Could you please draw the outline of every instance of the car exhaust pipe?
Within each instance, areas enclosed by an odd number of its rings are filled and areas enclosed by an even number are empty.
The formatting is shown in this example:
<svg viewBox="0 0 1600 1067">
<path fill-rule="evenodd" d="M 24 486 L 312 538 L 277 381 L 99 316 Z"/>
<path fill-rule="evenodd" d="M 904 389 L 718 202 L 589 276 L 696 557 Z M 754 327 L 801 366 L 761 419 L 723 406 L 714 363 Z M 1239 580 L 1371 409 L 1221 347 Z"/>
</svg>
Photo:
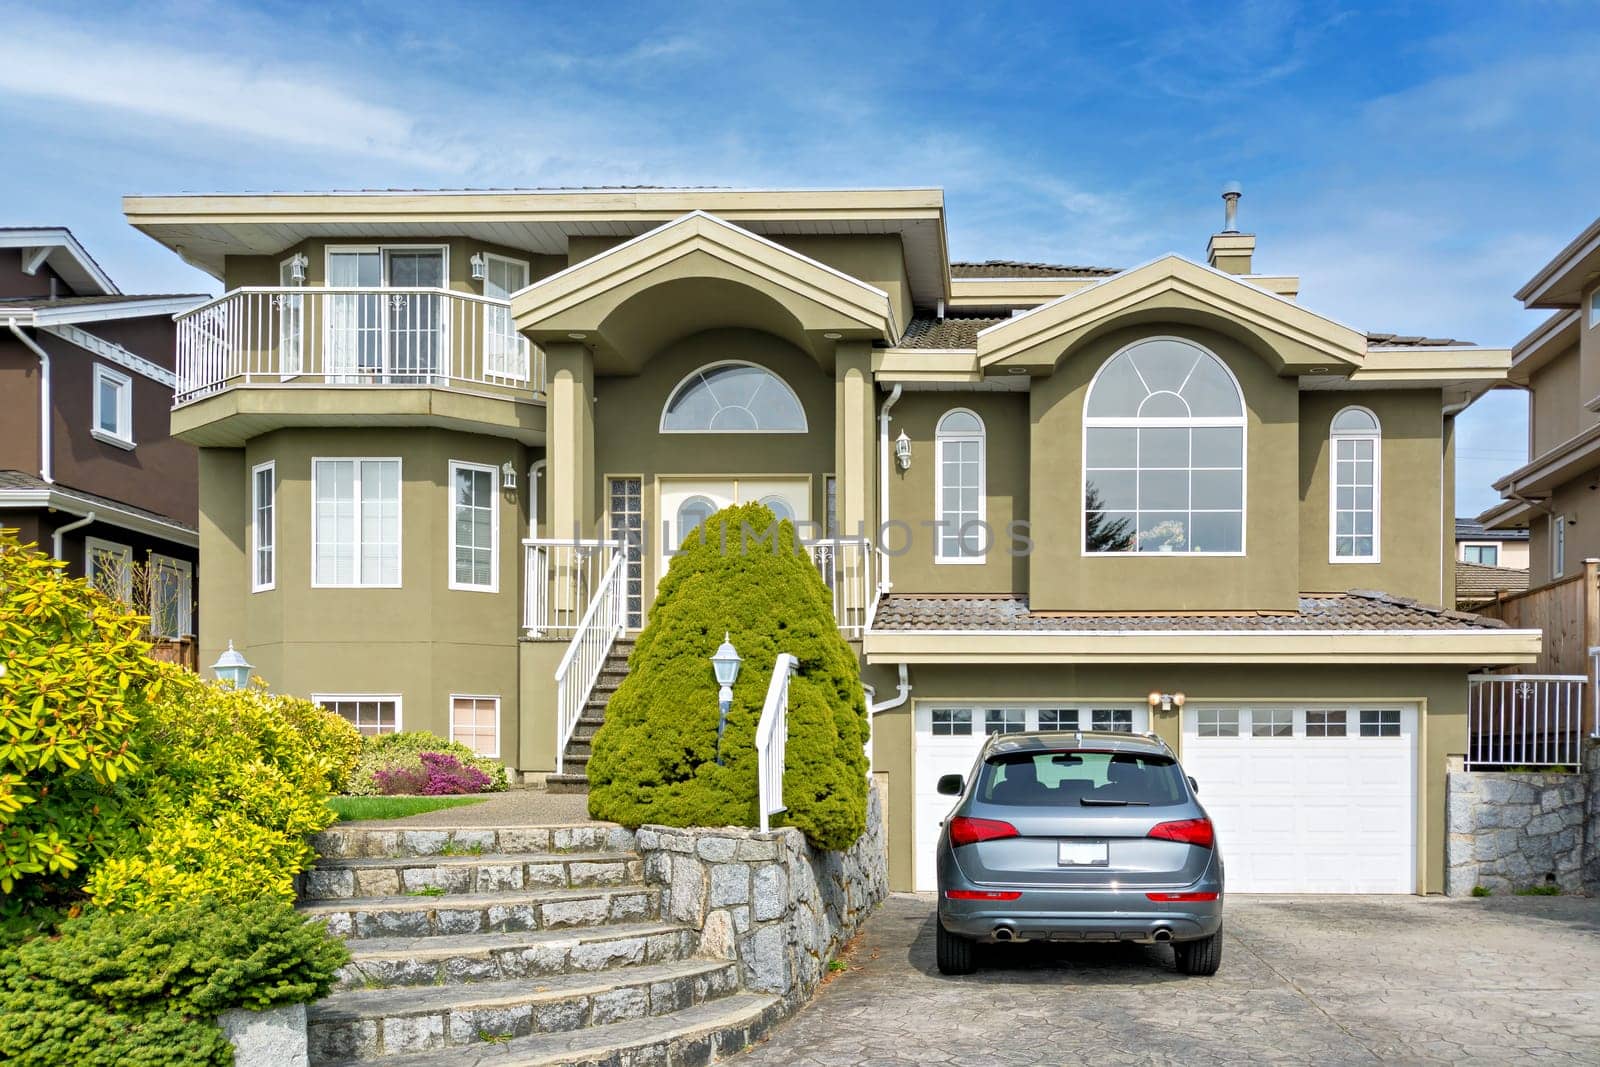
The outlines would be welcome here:
<svg viewBox="0 0 1600 1067">
<path fill-rule="evenodd" d="M 1172 941 L 1173 936 L 1171 930 L 1166 928 L 1158 928 L 1153 933 L 1152 937 L 1155 942 L 1164 944 Z"/>
<path fill-rule="evenodd" d="M 1015 938 L 1015 932 L 1010 926 L 1000 925 L 994 929 L 994 937 L 997 942 L 1012 942 Z"/>
</svg>

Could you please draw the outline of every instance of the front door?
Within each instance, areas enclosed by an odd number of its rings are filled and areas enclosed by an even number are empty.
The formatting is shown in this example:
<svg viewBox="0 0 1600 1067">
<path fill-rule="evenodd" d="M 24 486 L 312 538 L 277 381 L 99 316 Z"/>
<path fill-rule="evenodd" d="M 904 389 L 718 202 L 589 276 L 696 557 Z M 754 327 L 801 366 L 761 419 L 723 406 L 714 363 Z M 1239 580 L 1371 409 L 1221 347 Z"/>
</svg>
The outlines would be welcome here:
<svg viewBox="0 0 1600 1067">
<path fill-rule="evenodd" d="M 780 519 L 799 523 L 810 521 L 810 483 L 807 477 L 754 477 L 712 479 L 690 478 L 663 478 L 660 483 L 659 532 L 661 548 L 656 583 L 666 573 L 676 548 L 712 514 L 732 505 L 758 502 L 767 506 Z"/>
</svg>

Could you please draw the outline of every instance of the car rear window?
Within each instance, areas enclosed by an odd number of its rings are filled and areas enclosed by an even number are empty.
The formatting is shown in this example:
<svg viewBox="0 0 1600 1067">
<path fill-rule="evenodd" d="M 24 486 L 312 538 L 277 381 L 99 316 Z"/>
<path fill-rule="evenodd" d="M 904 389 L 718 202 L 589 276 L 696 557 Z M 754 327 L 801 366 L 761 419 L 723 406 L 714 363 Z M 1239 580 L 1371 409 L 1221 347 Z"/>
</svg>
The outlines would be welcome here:
<svg viewBox="0 0 1600 1067">
<path fill-rule="evenodd" d="M 984 762 L 977 793 L 981 801 L 988 804 L 1042 807 L 1053 806 L 1135 805 L 1156 807 L 1182 804 L 1188 800 L 1180 769 L 1172 758 L 1123 752 L 1073 751 L 1010 753 Z"/>
</svg>

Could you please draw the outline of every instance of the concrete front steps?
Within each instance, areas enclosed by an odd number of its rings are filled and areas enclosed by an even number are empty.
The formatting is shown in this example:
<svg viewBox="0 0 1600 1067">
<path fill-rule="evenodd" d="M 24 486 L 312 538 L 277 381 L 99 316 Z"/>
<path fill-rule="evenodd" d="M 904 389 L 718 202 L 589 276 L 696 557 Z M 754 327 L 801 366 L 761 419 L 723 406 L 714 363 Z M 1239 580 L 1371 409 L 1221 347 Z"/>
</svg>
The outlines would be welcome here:
<svg viewBox="0 0 1600 1067">
<path fill-rule="evenodd" d="M 582 793 L 588 791 L 587 766 L 592 750 L 593 737 L 603 723 L 606 706 L 628 672 L 628 660 L 636 643 L 632 638 L 624 638 L 616 641 L 597 679 L 563 755 L 563 773 L 547 775 L 545 787 L 551 793 Z"/>
<path fill-rule="evenodd" d="M 777 998 L 742 992 L 735 961 L 699 956 L 700 930 L 661 919 L 661 889 L 646 886 L 631 832 L 611 825 L 568 827 L 459 828 L 404 831 L 343 828 L 320 834 L 316 842 L 323 859 L 302 877 L 300 910 L 346 939 L 352 960 L 339 974 L 334 993 L 307 1009 L 311 1063 L 396 1065 L 704 1063 L 758 1038 L 780 1016 Z"/>
</svg>

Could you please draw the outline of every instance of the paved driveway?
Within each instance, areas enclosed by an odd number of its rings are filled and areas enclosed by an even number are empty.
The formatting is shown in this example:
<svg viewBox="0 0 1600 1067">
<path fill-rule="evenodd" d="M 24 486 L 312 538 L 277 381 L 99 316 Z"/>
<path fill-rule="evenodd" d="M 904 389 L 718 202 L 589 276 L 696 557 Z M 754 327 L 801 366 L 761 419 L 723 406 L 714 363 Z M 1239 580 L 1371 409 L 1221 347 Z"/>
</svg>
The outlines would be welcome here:
<svg viewBox="0 0 1600 1067">
<path fill-rule="evenodd" d="M 1211 980 L 1176 975 L 1170 949 L 1132 946 L 1014 946 L 989 953 L 984 969 L 969 978 L 943 978 L 934 967 L 932 896 L 894 895 L 869 921 L 849 969 L 763 1044 L 733 1059 L 736 1065 L 1170 1063 L 1311 1062 L 1321 1064 L 1390 1061 L 1503 1063 L 1533 1060 L 1600 1062 L 1600 900 L 1555 897 L 1463 900 L 1405 897 L 1233 897 L 1227 903 L 1223 969 Z"/>
</svg>

